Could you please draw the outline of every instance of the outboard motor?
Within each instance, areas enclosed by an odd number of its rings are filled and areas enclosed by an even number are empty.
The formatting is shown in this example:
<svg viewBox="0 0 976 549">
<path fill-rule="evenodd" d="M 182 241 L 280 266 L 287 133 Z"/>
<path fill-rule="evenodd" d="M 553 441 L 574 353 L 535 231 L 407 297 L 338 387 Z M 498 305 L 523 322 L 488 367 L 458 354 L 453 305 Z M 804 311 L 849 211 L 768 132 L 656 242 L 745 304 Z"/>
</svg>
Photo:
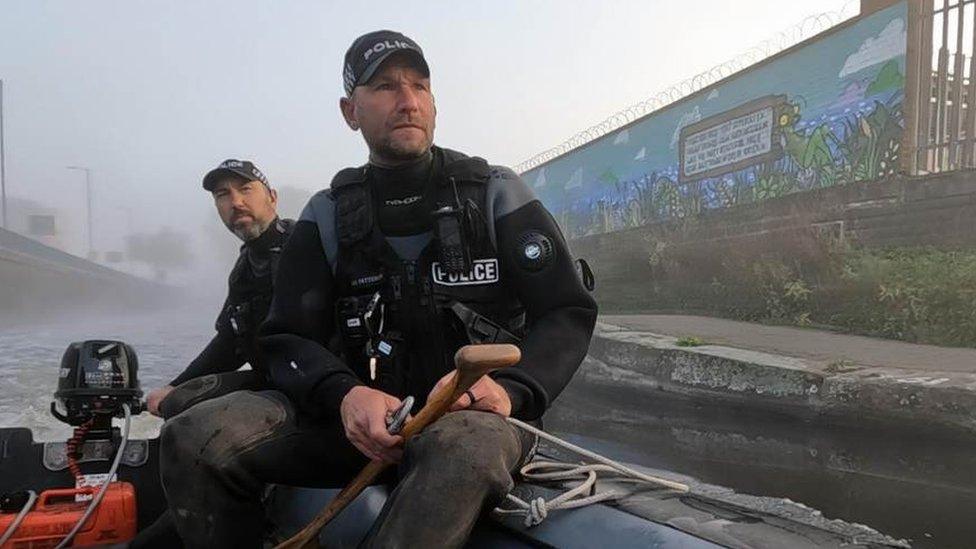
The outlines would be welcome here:
<svg viewBox="0 0 976 549">
<path fill-rule="evenodd" d="M 138 380 L 138 360 L 134 351 L 129 345 L 119 341 L 90 340 L 70 344 L 62 358 L 59 373 L 58 388 L 55 394 L 56 401 L 51 403 L 51 412 L 57 419 L 76 427 L 91 422 L 91 437 L 96 438 L 108 438 L 111 434 L 111 417 L 123 417 L 123 404 L 128 404 L 132 414 L 139 414 L 142 406 L 141 400 L 142 394 Z M 64 410 L 64 414 L 58 410 L 58 403 Z"/>
<path fill-rule="evenodd" d="M 140 466 L 146 462 L 148 455 L 148 441 L 128 441 L 131 415 L 142 412 L 142 393 L 138 380 L 138 361 L 133 348 L 120 341 L 90 340 L 70 344 L 61 360 L 55 401 L 51 403 L 51 413 L 58 419 L 74 427 L 74 433 L 67 442 L 48 442 L 43 445 L 43 466 L 51 471 L 69 470 L 75 480 L 75 486 L 46 490 L 39 494 L 24 492 L 26 499 L 16 517 L 0 515 L 0 525 L 4 531 L 0 539 L 0 547 L 8 541 L 34 543 L 46 546 L 90 545 L 131 540 L 136 534 L 137 506 L 134 486 L 128 482 L 115 480 L 120 465 Z M 112 428 L 113 417 L 124 418 L 124 429 Z M 110 460 L 111 465 L 105 474 L 98 463 Z"/>
<path fill-rule="evenodd" d="M 127 542 L 136 536 L 138 510 L 134 484 L 116 479 L 120 464 L 138 467 L 147 462 L 148 441 L 129 441 L 130 418 L 143 409 L 137 374 L 138 364 L 135 352 L 129 345 L 119 341 L 91 340 L 71 344 L 62 357 L 55 400 L 51 405 L 51 412 L 58 419 L 74 427 L 74 435 L 66 442 L 45 442 L 42 457 L 44 467 L 54 473 L 68 468 L 74 478 L 76 486 L 43 490 L 40 494 L 30 490 L 5 495 L 0 502 L 0 547 L 7 547 L 8 540 L 15 545 L 52 547 L 85 546 Z M 122 432 L 112 426 L 113 417 L 125 418 Z M 110 461 L 111 465 L 106 474 L 100 463 Z"/>
</svg>

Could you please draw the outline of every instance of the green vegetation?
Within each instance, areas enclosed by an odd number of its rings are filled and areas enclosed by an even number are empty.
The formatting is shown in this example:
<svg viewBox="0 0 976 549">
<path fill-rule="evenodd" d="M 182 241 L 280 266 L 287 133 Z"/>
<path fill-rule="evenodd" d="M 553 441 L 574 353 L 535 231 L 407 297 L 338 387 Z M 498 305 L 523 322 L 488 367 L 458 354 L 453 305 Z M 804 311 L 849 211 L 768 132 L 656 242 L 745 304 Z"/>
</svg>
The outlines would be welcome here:
<svg viewBox="0 0 976 549">
<path fill-rule="evenodd" d="M 705 344 L 701 338 L 694 336 L 684 336 L 679 338 L 678 338 L 675 344 L 680 347 L 696 347 L 701 346 Z"/>
<path fill-rule="evenodd" d="M 768 243 L 760 249 L 721 254 L 702 249 L 684 250 L 654 241 L 648 241 L 648 263 L 655 272 L 655 282 L 640 295 L 601 296 L 601 306 L 608 310 L 650 310 L 709 314 L 743 320 L 835 329 L 847 332 L 932 344 L 976 347 L 976 250 L 945 250 L 929 247 L 909 247 L 885 249 L 861 249 L 828 239 L 800 238 Z"/>
<path fill-rule="evenodd" d="M 877 251 L 851 251 L 845 255 L 839 278 L 842 284 L 833 292 L 842 306 L 829 317 L 831 323 L 850 329 L 856 329 L 890 338 L 954 345 L 976 346 L 976 251 L 946 251 L 930 248 L 901 248 Z"/>
<path fill-rule="evenodd" d="M 828 373 L 846 373 L 856 371 L 862 368 L 857 365 L 857 364 L 849 360 L 838 360 L 828 364 L 824 370 Z"/>
<path fill-rule="evenodd" d="M 889 60 L 882 68 L 876 77 L 865 90 L 865 95 L 868 96 L 894 89 L 903 88 L 905 84 L 905 79 L 899 69 L 898 61 L 894 60 Z"/>
</svg>

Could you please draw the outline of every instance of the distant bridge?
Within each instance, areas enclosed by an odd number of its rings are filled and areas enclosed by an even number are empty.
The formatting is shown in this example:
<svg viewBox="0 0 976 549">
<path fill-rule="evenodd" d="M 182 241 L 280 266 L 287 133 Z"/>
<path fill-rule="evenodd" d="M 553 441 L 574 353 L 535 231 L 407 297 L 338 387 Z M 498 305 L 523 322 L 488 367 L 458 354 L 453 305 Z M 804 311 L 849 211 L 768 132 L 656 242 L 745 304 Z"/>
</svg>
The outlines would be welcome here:
<svg viewBox="0 0 976 549">
<path fill-rule="evenodd" d="M 103 266 L 56 249 L 14 232 L 0 229 L 0 312 L 25 311 L 54 307 L 61 304 L 99 303 L 110 305 L 126 305 L 153 301 L 171 292 L 168 287 Z"/>
</svg>

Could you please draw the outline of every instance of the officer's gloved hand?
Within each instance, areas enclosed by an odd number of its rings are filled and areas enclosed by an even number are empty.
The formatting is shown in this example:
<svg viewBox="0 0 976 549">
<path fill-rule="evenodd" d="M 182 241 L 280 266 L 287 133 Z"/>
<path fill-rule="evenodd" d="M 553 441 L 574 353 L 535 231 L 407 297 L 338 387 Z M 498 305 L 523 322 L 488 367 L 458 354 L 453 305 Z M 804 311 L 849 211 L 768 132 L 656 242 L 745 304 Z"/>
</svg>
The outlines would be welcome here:
<svg viewBox="0 0 976 549">
<path fill-rule="evenodd" d="M 347 393 L 340 404 L 340 413 L 346 436 L 355 447 L 370 459 L 391 463 L 399 462 L 402 456 L 402 448 L 403 438 L 398 435 L 390 435 L 387 429 L 386 418 L 398 410 L 401 404 L 399 399 L 381 391 L 364 386 L 356 386 Z"/>
<path fill-rule="evenodd" d="M 504 417 L 510 416 L 512 409 L 511 400 L 506 390 L 493 379 L 487 376 L 483 376 L 450 407 L 449 411 L 455 411 L 464 409 L 479 410 L 498 414 Z M 451 381 L 456 374 L 456 371 L 452 371 L 441 378 L 428 395 L 428 402 L 434 393 L 440 390 Z"/>
</svg>

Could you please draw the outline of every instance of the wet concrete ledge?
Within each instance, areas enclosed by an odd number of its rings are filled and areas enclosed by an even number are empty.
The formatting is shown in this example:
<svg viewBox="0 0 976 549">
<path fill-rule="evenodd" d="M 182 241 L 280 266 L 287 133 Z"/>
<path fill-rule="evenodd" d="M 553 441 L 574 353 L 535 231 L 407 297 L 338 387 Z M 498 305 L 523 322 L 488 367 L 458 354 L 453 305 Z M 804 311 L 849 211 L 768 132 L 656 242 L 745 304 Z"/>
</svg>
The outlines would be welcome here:
<svg viewBox="0 0 976 549">
<path fill-rule="evenodd" d="M 604 370 L 587 373 L 592 381 L 681 395 L 696 399 L 777 412 L 804 418 L 825 418 L 860 424 L 866 420 L 910 426 L 976 434 L 976 374 L 863 366 L 841 362 L 827 364 L 807 359 L 710 344 L 693 347 L 677 346 L 677 337 L 636 330 L 599 322 L 591 343 L 590 355 L 604 364 Z"/>
</svg>

